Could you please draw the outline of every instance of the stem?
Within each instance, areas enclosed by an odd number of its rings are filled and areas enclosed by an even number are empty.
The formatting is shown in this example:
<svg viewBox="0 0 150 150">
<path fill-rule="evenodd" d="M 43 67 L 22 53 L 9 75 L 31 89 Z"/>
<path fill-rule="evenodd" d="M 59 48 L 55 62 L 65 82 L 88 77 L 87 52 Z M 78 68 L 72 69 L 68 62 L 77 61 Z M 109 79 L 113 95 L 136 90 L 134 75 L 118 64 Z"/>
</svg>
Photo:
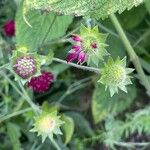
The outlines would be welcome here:
<svg viewBox="0 0 150 150">
<path fill-rule="evenodd" d="M 100 74 L 100 69 L 92 67 L 83 66 L 75 64 L 76 63 L 71 63 L 60 59 L 58 58 L 53 58 L 53 61 L 66 64 L 74 67 L 80 69 L 88 71 L 95 72 L 96 74 Z"/>
<path fill-rule="evenodd" d="M 1 123 L 6 120 L 19 115 L 29 111 L 32 111 L 32 108 L 28 108 L 18 111 L 12 113 L 7 115 L 0 118 L 0 123 Z"/>
<path fill-rule="evenodd" d="M 52 143 L 55 147 L 57 150 L 61 150 L 60 146 L 58 145 L 56 141 L 52 138 L 50 138 L 50 139 Z"/>
<path fill-rule="evenodd" d="M 125 47 L 127 52 L 130 57 L 130 58 L 134 65 L 139 75 L 140 79 L 142 82 L 147 91 L 147 93 L 150 97 L 150 84 L 142 68 L 138 57 L 131 45 L 128 39 L 123 30 L 123 29 L 120 24 L 117 18 L 113 13 L 112 15 L 110 15 L 111 20 L 120 36 L 121 39 Z"/>
<path fill-rule="evenodd" d="M 0 70 L 7 67 L 9 64 L 10 63 L 8 63 L 3 65 L 1 67 L 0 65 Z"/>
<path fill-rule="evenodd" d="M 28 95 L 28 94 L 24 88 L 21 82 L 19 82 L 19 85 L 26 98 L 26 100 L 28 103 L 32 108 L 37 115 L 40 111 L 39 107 L 33 103 L 31 99 Z"/>
</svg>

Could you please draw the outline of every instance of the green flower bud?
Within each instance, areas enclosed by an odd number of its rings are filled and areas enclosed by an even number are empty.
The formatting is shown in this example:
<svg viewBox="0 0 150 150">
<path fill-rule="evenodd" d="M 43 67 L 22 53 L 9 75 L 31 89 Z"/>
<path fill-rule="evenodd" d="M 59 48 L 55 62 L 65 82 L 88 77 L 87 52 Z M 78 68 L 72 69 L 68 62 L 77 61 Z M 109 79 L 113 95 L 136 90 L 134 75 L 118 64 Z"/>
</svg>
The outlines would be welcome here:
<svg viewBox="0 0 150 150">
<path fill-rule="evenodd" d="M 115 61 L 111 58 L 109 58 L 107 63 L 106 63 L 104 67 L 101 71 L 101 77 L 99 81 L 97 81 L 105 85 L 106 89 L 109 88 L 110 92 L 111 97 L 112 96 L 116 93 L 118 93 L 118 88 L 125 92 L 127 92 L 126 85 L 132 84 L 131 80 L 130 79 L 131 77 L 127 75 L 132 72 L 133 72 L 134 69 L 128 68 L 126 68 L 126 57 L 121 60 L 120 60 L 119 56 Z"/>
<path fill-rule="evenodd" d="M 34 132 L 38 132 L 38 136 L 40 136 L 41 134 L 42 138 L 42 142 L 44 142 L 47 137 L 51 139 L 53 138 L 53 134 L 59 135 L 57 134 L 62 134 L 61 129 L 60 131 L 60 127 L 64 122 L 60 120 L 60 116 L 57 116 L 57 111 L 53 111 L 55 112 L 47 113 L 49 112 L 43 112 L 39 117 L 38 115 L 35 119 L 34 128 L 29 131 Z"/>
</svg>

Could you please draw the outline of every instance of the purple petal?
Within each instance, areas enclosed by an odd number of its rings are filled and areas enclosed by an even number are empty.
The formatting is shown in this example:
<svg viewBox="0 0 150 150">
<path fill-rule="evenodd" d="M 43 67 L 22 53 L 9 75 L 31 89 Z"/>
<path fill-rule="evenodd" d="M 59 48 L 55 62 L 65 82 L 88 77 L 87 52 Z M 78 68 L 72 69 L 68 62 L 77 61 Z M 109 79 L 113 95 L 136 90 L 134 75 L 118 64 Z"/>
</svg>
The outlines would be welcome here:
<svg viewBox="0 0 150 150">
<path fill-rule="evenodd" d="M 96 49 L 97 48 L 97 44 L 96 43 L 92 43 L 91 46 L 92 48 Z"/>
<path fill-rule="evenodd" d="M 71 46 L 73 47 L 71 48 L 77 52 L 79 52 L 81 50 L 81 46 L 77 45 L 73 45 L 75 46 Z"/>
<path fill-rule="evenodd" d="M 70 51 L 67 56 L 66 60 L 68 61 L 66 62 L 71 62 L 75 60 L 75 58 L 76 60 L 78 56 L 78 52 L 72 51 L 73 52 Z"/>
<path fill-rule="evenodd" d="M 72 37 L 71 37 L 73 41 L 77 42 L 81 42 L 81 38 L 80 37 L 76 35 L 72 35 Z"/>
<path fill-rule="evenodd" d="M 79 64 L 80 63 L 84 63 L 87 59 L 87 57 L 86 52 L 85 54 L 82 50 L 79 54 L 78 59 Z"/>
</svg>

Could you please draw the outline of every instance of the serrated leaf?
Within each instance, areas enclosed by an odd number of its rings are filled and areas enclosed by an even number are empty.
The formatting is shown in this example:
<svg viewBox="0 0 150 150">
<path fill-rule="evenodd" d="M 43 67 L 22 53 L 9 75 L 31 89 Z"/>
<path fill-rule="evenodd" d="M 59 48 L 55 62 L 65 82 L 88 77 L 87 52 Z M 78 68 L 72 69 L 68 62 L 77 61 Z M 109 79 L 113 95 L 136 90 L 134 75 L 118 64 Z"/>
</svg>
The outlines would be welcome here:
<svg viewBox="0 0 150 150">
<path fill-rule="evenodd" d="M 20 150 L 21 149 L 21 145 L 19 139 L 21 135 L 20 130 L 18 126 L 16 124 L 12 123 L 8 122 L 10 123 L 7 123 L 7 133 L 11 141 L 13 148 L 13 150 Z"/>
<path fill-rule="evenodd" d="M 64 35 L 65 34 L 68 27 L 72 21 L 73 17 L 71 16 L 57 16 L 56 19 L 54 19 L 56 15 L 53 13 L 48 13 L 50 14 L 44 13 L 43 14 L 38 11 L 35 10 L 27 12 L 25 15 L 26 19 L 32 27 L 28 26 L 23 17 L 23 11 L 22 7 L 20 7 L 16 15 L 16 36 L 17 46 L 25 46 L 30 50 L 37 50 L 38 47 L 39 49 L 41 45 L 41 43 L 42 45 L 44 40 L 46 44 L 47 43 L 52 40 L 56 39 Z M 47 37 L 47 38 L 44 37 L 48 36 Z M 50 28 L 50 32 L 49 30 Z"/>
<path fill-rule="evenodd" d="M 136 89 L 134 85 L 130 86 L 128 89 L 128 94 L 127 94 L 123 92 L 119 92 L 119 94 L 115 95 L 112 97 L 111 98 L 108 91 L 105 91 L 104 87 L 101 85 L 97 85 L 93 95 L 92 102 L 92 113 L 94 120 L 95 123 L 98 123 L 108 116 L 110 115 L 108 114 L 114 114 L 114 115 L 118 114 L 118 113 L 123 111 L 131 105 L 134 100 L 136 96 Z"/>
<path fill-rule="evenodd" d="M 72 14 L 78 16 L 88 16 L 96 18 L 104 18 L 113 13 L 118 11 L 120 13 L 124 11 L 126 9 L 130 9 L 134 6 L 136 6 L 142 3 L 144 1 L 142 0 L 110 0 L 112 1 L 106 0 L 52 0 L 31 0 L 33 1 L 27 0 L 26 3 L 26 7 L 28 8 L 35 9 L 39 9 L 48 11 L 52 11 L 57 12 L 61 14 L 65 14 L 69 15 Z"/>
<path fill-rule="evenodd" d="M 63 114 L 62 119 L 65 123 L 63 124 L 62 128 L 64 132 L 65 138 L 65 142 L 63 143 L 68 144 L 69 143 L 73 135 L 74 131 L 74 122 L 72 118 L 68 116 L 64 115 Z"/>
</svg>

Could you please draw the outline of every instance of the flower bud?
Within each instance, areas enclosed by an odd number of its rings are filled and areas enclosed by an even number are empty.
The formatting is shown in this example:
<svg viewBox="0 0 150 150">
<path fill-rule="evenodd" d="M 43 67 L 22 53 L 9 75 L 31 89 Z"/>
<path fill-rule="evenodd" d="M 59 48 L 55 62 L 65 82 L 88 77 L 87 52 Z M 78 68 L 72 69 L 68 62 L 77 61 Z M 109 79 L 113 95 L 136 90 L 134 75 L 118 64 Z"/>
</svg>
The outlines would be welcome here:
<svg viewBox="0 0 150 150">
<path fill-rule="evenodd" d="M 82 41 L 80 37 L 81 36 L 76 35 L 72 35 L 72 37 L 71 37 L 73 41 L 77 42 L 81 42 Z"/>
<path fill-rule="evenodd" d="M 122 59 L 121 61 L 119 57 L 115 60 L 117 61 L 113 61 L 112 57 L 111 59 L 110 57 L 107 63 L 101 71 L 101 77 L 99 81 L 101 83 L 105 85 L 107 90 L 107 86 L 108 87 L 110 91 L 110 95 L 112 96 L 116 93 L 118 93 L 118 88 L 125 92 L 127 92 L 126 85 L 132 84 L 130 78 L 131 77 L 127 75 L 132 72 L 135 69 L 127 68 L 126 67 L 126 58 Z"/>
<path fill-rule="evenodd" d="M 79 63 L 83 63 L 87 60 L 87 56 L 85 52 L 82 51 L 79 53 L 78 60 Z"/>
<path fill-rule="evenodd" d="M 4 31 L 7 37 L 8 35 L 10 37 L 15 35 L 15 24 L 14 20 L 10 20 L 12 21 L 6 21 L 4 25 Z"/>
<path fill-rule="evenodd" d="M 41 75 L 36 77 L 32 77 L 30 81 L 28 82 L 27 86 L 31 88 L 36 92 L 38 93 L 45 92 L 49 89 L 53 82 L 54 78 L 53 74 L 49 72 L 43 71 Z"/>
</svg>

